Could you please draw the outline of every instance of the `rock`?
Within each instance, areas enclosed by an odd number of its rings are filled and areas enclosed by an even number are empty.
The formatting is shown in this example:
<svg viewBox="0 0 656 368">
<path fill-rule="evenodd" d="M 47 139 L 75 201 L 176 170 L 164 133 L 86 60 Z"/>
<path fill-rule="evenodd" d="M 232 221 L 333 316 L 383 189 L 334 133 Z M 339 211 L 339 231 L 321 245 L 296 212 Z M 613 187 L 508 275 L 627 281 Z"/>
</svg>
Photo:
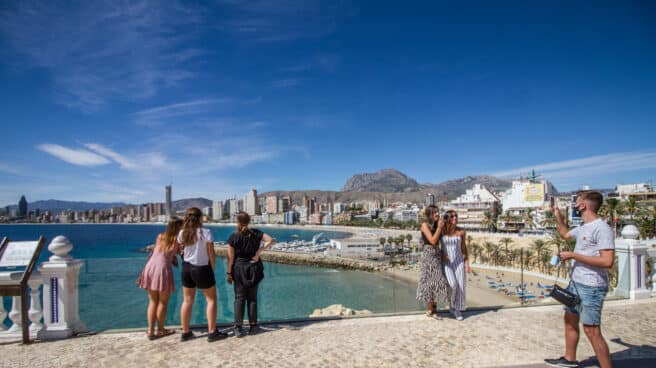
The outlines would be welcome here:
<svg viewBox="0 0 656 368">
<path fill-rule="evenodd" d="M 357 310 L 346 307 L 340 304 L 334 304 L 322 309 L 315 309 L 310 316 L 311 317 L 341 316 L 364 315 L 369 315 L 373 313 L 368 310 Z"/>
</svg>

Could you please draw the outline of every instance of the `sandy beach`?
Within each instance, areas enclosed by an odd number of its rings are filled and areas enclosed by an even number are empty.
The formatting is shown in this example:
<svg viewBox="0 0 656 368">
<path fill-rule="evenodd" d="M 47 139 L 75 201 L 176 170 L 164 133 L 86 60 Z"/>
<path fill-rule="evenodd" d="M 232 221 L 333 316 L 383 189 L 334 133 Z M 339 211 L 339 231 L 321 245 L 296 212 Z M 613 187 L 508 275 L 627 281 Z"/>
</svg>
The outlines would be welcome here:
<svg viewBox="0 0 656 368">
<path fill-rule="evenodd" d="M 541 363 L 543 358 L 563 355 L 562 306 L 541 306 L 467 312 L 462 323 L 447 317 L 440 321 L 429 319 L 420 314 L 382 317 L 348 318 L 337 320 L 288 323 L 275 323 L 264 325 L 264 333 L 239 339 L 232 337 L 213 343 L 207 342 L 202 331 L 197 331 L 198 338 L 182 344 L 179 340 L 180 333 L 153 341 L 147 341 L 142 330 L 129 332 L 108 332 L 58 341 L 22 345 L 17 342 L 0 342 L 1 366 L 17 368 L 50 367 L 211 367 L 431 367 L 489 367 Z M 656 335 L 652 332 L 656 323 L 656 298 L 639 301 L 612 301 L 605 304 L 603 316 L 603 330 L 614 360 L 633 358 L 656 358 Z M 582 360 L 594 355 L 591 346 L 583 337 L 579 345 L 578 359 Z"/>
</svg>

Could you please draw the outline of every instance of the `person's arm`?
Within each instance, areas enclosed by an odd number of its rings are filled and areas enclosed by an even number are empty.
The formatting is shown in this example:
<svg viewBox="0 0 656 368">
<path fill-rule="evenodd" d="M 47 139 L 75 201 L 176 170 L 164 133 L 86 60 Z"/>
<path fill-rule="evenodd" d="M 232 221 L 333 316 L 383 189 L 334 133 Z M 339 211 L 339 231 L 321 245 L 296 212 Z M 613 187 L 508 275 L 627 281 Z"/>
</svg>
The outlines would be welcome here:
<svg viewBox="0 0 656 368">
<path fill-rule="evenodd" d="M 599 256 L 587 256 L 579 253 L 571 252 L 560 252 L 560 259 L 563 261 L 570 259 L 573 259 L 578 262 L 584 263 L 591 266 L 603 268 L 611 268 L 613 264 L 615 258 L 614 253 L 614 249 L 605 249 L 599 251 Z"/>
<path fill-rule="evenodd" d="M 226 274 L 226 278 L 228 283 L 231 284 L 233 280 L 232 276 L 232 272 L 235 254 L 235 250 L 231 244 L 230 245 L 229 243 L 227 252 L 228 256 L 228 265 Z"/>
<path fill-rule="evenodd" d="M 422 223 L 421 227 L 421 231 L 424 236 L 427 241 L 428 239 L 429 245 L 430 245 L 434 247 L 437 245 L 444 225 L 444 222 L 441 218 L 439 222 L 438 221 L 438 226 L 435 232 L 436 233 L 431 234 L 430 229 L 427 223 Z"/>
<path fill-rule="evenodd" d="M 553 207 L 552 209 L 555 217 L 556 227 L 558 232 L 563 239 L 567 240 L 571 239 L 568 226 L 566 225 L 558 207 L 557 202 L 555 202 Z"/>
<path fill-rule="evenodd" d="M 463 255 L 464 262 L 465 272 L 468 273 L 471 271 L 468 259 L 468 251 L 466 241 L 466 233 L 463 229 L 461 236 L 461 251 Z"/>
<path fill-rule="evenodd" d="M 262 239 L 264 243 L 264 245 L 258 249 L 258 250 L 252 260 L 256 262 L 258 261 L 261 253 L 265 250 L 270 248 L 275 242 L 275 241 L 272 237 L 265 233 L 264 232 Z"/>
<path fill-rule="evenodd" d="M 215 268 L 216 257 L 215 253 L 214 246 L 213 242 L 207 242 L 207 249 L 210 265 L 213 271 Z"/>
</svg>

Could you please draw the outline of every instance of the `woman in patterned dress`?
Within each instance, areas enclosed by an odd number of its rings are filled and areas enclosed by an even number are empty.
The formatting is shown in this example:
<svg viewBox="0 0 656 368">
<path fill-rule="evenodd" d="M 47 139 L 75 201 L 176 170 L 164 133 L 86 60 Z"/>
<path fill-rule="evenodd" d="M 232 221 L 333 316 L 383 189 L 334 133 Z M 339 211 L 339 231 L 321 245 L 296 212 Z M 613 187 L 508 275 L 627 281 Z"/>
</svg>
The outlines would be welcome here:
<svg viewBox="0 0 656 368">
<path fill-rule="evenodd" d="M 431 318 L 440 319 L 435 310 L 437 304 L 446 304 L 449 300 L 449 287 L 442 268 L 442 263 L 445 259 L 442 251 L 439 246 L 439 240 L 444 224 L 440 217 L 438 207 L 431 205 L 425 209 L 425 220 L 422 224 L 420 229 L 422 238 L 424 243 L 424 250 L 420 268 L 420 275 L 416 299 L 427 304 L 427 309 L 426 315 Z"/>
</svg>

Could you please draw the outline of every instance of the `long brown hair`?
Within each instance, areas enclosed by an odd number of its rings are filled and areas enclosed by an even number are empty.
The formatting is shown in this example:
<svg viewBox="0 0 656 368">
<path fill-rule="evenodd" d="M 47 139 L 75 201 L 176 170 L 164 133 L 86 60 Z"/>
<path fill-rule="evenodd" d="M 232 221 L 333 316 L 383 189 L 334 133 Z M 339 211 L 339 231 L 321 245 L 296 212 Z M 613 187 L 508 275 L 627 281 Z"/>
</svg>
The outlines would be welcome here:
<svg viewBox="0 0 656 368">
<path fill-rule="evenodd" d="M 444 232 L 442 233 L 445 235 L 454 235 L 459 229 L 456 225 L 452 224 L 450 220 L 451 220 L 452 217 L 457 217 L 457 214 L 455 210 L 449 210 L 444 214 L 445 228 Z"/>
<path fill-rule="evenodd" d="M 240 211 L 237 215 L 237 232 L 243 235 L 250 235 L 251 233 L 250 228 L 249 230 L 248 226 L 250 223 L 250 216 L 247 212 Z"/>
<path fill-rule="evenodd" d="M 177 240 L 177 236 L 179 232 L 183 225 L 183 220 L 176 216 L 170 218 L 165 232 L 160 235 L 163 237 L 163 245 L 161 250 L 165 252 L 169 252 L 174 250 L 176 246 Z"/>
<path fill-rule="evenodd" d="M 430 205 L 425 208 L 424 213 L 425 217 L 424 222 L 428 224 L 432 232 L 433 231 L 434 231 L 437 225 L 437 223 L 434 218 L 434 214 L 438 212 L 439 212 L 439 210 L 437 206 L 433 205 Z"/>
<path fill-rule="evenodd" d="M 195 244 L 197 239 L 197 229 L 202 228 L 202 214 L 201 210 L 195 207 L 192 207 L 186 210 L 184 221 L 182 228 L 182 244 L 183 246 Z"/>
</svg>

